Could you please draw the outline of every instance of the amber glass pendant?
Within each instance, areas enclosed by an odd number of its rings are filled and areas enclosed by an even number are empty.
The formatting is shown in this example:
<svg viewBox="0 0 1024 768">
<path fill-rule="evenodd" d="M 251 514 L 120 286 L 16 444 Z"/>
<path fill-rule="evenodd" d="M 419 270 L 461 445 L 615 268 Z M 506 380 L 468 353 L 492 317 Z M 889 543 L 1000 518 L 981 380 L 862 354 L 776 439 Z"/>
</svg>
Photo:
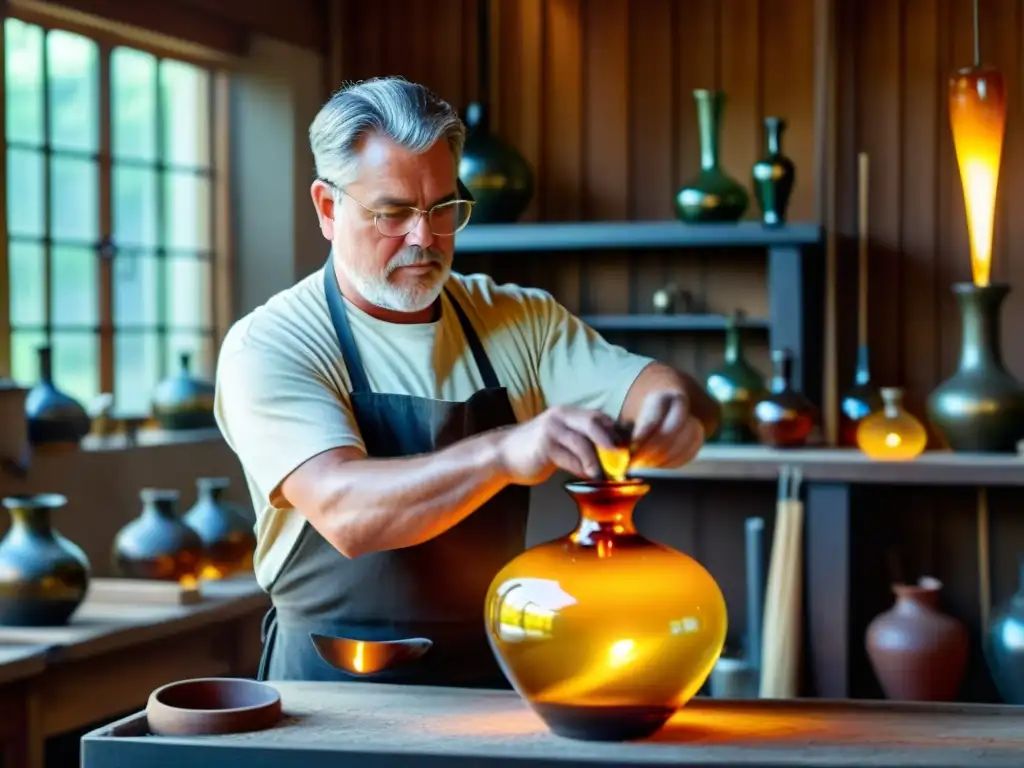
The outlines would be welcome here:
<svg viewBox="0 0 1024 768">
<path fill-rule="evenodd" d="M 928 439 L 927 432 L 921 421 L 903 407 L 903 392 L 902 388 L 881 388 L 882 409 L 866 417 L 859 423 L 856 434 L 857 444 L 864 453 L 873 459 L 896 461 L 916 458 L 924 451 Z"/>
<path fill-rule="evenodd" d="M 644 738 L 655 733 L 700 690 L 722 651 L 727 629 L 727 610 L 720 588 L 709 572 L 690 556 L 640 536 L 633 523 L 634 507 L 650 488 L 641 480 L 568 482 L 565 487 L 579 507 L 579 526 L 566 537 L 536 546 L 511 561 L 493 580 L 486 598 L 485 617 L 490 644 L 508 680 L 555 734 L 576 739 L 614 741 Z"/>
</svg>

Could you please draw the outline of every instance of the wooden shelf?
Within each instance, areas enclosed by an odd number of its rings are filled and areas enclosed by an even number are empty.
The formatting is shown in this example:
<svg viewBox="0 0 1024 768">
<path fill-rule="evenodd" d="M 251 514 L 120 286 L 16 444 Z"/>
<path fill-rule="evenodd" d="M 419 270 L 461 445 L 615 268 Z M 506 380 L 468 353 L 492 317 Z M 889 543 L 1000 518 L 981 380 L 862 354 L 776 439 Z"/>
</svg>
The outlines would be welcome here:
<svg viewBox="0 0 1024 768">
<path fill-rule="evenodd" d="M 799 247 L 820 244 L 823 229 L 816 223 L 797 223 L 776 227 L 767 227 L 756 221 L 746 221 L 733 224 L 713 224 L 691 225 L 670 221 L 624 222 L 613 222 L 490 224 L 470 224 L 456 236 L 456 253 L 498 253 L 505 252 L 654 249 L 713 247 L 757 248 L 786 246 Z"/>
<path fill-rule="evenodd" d="M 856 449 L 829 448 L 782 450 L 758 446 L 726 446 L 708 445 L 702 449 L 696 460 L 684 467 L 676 469 L 649 469 L 637 471 L 636 475 L 647 479 L 776 481 L 782 466 L 800 467 L 805 482 L 887 485 L 959 486 L 1024 486 L 1024 457 L 1005 454 L 956 454 L 949 452 L 931 451 L 910 462 L 884 462 L 871 460 Z"/>
<path fill-rule="evenodd" d="M 601 332 L 621 332 L 625 331 L 650 332 L 721 331 L 727 327 L 728 319 L 725 315 L 709 314 L 644 314 L 622 315 L 586 315 L 579 318 L 596 331 Z M 767 330 L 770 326 L 770 320 L 766 318 L 746 318 L 740 327 Z"/>
</svg>

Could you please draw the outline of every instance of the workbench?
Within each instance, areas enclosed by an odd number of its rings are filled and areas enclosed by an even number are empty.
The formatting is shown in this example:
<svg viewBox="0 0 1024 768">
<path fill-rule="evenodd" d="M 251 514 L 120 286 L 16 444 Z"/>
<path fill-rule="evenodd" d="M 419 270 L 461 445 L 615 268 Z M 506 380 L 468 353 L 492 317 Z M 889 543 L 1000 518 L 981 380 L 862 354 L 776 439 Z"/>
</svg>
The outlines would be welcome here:
<svg viewBox="0 0 1024 768">
<path fill-rule="evenodd" d="M 206 676 L 250 676 L 255 673 L 261 648 L 260 621 L 270 601 L 251 577 L 202 584 L 203 600 L 190 605 L 105 602 L 87 599 L 65 627 L 0 627 L 0 723 L 6 710 L 17 714 L 22 738 L 2 751 L 5 768 L 41 768 L 47 738 L 73 732 L 144 706 L 152 689 L 183 678 Z M 0 746 L 9 744 L 0 728 Z"/>
<path fill-rule="evenodd" d="M 423 768 L 582 768 L 592 766 L 737 766 L 766 768 L 1020 768 L 1024 763 L 1024 708 L 990 705 L 939 705 L 857 701 L 771 700 L 736 702 L 708 699 L 695 699 L 651 740 L 622 744 L 575 741 L 552 735 L 515 692 L 402 686 L 366 683 L 274 683 L 282 697 L 284 717 L 278 726 L 264 731 L 232 735 L 183 738 L 151 736 L 144 711 L 87 734 L 82 741 L 82 768 L 243 768 L 394 768 L 414 765 Z"/>
</svg>

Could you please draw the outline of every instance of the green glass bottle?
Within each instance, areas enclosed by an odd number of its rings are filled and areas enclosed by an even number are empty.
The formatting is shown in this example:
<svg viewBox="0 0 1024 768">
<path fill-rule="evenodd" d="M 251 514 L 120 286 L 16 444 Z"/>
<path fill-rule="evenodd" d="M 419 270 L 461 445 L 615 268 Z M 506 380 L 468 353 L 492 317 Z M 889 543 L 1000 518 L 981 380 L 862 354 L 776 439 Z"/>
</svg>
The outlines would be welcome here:
<svg viewBox="0 0 1024 768">
<path fill-rule="evenodd" d="M 749 194 L 743 186 L 721 169 L 719 161 L 719 132 L 726 99 L 724 92 L 699 89 L 694 91 L 697 109 L 701 151 L 701 171 L 676 194 L 675 203 L 678 218 L 687 223 L 735 222 L 744 215 L 749 203 Z"/>
<path fill-rule="evenodd" d="M 755 443 L 756 439 L 751 427 L 751 422 L 754 406 L 768 394 L 763 374 L 744 357 L 741 330 L 745 314 L 738 309 L 727 321 L 724 357 L 723 365 L 709 374 L 705 385 L 709 393 L 721 406 L 721 421 L 718 429 L 709 442 L 728 444 Z"/>
</svg>

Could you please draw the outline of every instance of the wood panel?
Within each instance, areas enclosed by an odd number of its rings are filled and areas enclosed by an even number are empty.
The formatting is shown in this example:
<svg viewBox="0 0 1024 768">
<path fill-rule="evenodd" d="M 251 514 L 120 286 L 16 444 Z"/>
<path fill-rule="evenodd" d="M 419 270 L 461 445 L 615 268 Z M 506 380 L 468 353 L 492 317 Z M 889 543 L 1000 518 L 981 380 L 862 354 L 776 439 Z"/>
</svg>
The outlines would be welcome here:
<svg viewBox="0 0 1024 768">
<path fill-rule="evenodd" d="M 536 171 L 536 194 L 523 220 L 547 221 L 672 219 L 674 193 L 700 167 L 694 88 L 722 88 L 729 96 L 721 132 L 721 157 L 725 169 L 747 184 L 752 165 L 763 152 L 762 118 L 777 113 L 790 121 L 784 145 L 799 167 L 791 214 L 793 220 L 813 217 L 814 135 L 813 0 L 735 0 L 727 15 L 718 0 L 645 0 L 524 0 L 520 2 L 492 2 L 491 72 L 492 122 L 496 131 L 528 159 Z M 561 254 L 556 257 L 524 256 L 500 265 L 498 257 L 464 256 L 458 268 L 549 289 L 571 310 L 586 314 L 650 312 L 653 293 L 671 281 L 692 294 L 697 304 L 720 313 L 743 307 L 752 315 L 764 314 L 766 304 L 764 260 L 714 250 L 707 253 Z M 384 0 L 373 4 L 346 4 L 344 26 L 348 33 L 344 66 L 346 80 L 398 74 L 428 85 L 460 110 L 477 96 L 476 0 L 441 0 L 426 10 L 407 0 Z M 659 336 L 636 335 L 614 339 L 703 375 L 721 356 L 722 338 L 715 334 Z M 750 339 L 754 359 L 767 371 L 768 357 L 765 334 Z M 746 217 L 758 217 L 752 200 Z"/>
</svg>

